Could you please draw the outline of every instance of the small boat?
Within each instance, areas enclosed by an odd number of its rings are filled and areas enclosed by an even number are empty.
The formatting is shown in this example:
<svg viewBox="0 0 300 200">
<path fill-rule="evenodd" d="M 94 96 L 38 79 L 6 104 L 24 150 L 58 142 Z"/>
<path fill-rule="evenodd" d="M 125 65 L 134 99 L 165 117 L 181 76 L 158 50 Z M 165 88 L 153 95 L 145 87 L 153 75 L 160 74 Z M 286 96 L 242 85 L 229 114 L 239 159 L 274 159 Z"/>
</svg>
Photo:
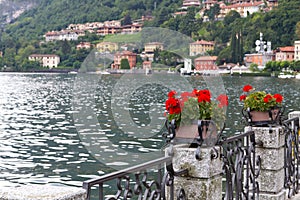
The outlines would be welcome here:
<svg viewBox="0 0 300 200">
<path fill-rule="evenodd" d="M 71 71 L 69 72 L 67 73 L 69 74 L 77 74 L 77 71 Z"/>
</svg>

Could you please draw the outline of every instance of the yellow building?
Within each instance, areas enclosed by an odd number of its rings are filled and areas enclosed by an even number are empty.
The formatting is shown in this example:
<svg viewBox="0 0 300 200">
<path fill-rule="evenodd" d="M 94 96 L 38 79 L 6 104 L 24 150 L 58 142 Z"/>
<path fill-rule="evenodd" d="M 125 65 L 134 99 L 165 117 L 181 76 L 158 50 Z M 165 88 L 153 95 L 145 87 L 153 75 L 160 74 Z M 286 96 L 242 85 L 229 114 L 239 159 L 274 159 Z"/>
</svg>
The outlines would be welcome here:
<svg viewBox="0 0 300 200">
<path fill-rule="evenodd" d="M 145 44 L 145 52 L 148 53 L 153 53 L 155 49 L 158 49 L 163 50 L 163 44 L 159 42 L 153 42 Z"/>
<path fill-rule="evenodd" d="M 102 43 L 98 43 L 96 46 L 96 48 L 97 48 L 99 52 L 103 53 L 104 52 L 116 52 L 118 49 L 118 45 L 117 43 L 109 42 L 100 42 Z"/>
<path fill-rule="evenodd" d="M 141 56 L 143 59 L 147 59 L 151 61 L 153 61 L 154 56 L 154 52 L 156 49 L 163 50 L 164 46 L 163 48 L 163 43 L 157 42 L 149 42 L 151 43 L 146 43 L 144 46 L 144 50 L 141 55 Z"/>
<path fill-rule="evenodd" d="M 210 51 L 214 50 L 214 42 L 213 42 L 202 40 L 198 41 L 195 42 L 191 43 L 190 44 L 190 56 L 194 56 L 205 53 L 208 51 Z"/>
</svg>

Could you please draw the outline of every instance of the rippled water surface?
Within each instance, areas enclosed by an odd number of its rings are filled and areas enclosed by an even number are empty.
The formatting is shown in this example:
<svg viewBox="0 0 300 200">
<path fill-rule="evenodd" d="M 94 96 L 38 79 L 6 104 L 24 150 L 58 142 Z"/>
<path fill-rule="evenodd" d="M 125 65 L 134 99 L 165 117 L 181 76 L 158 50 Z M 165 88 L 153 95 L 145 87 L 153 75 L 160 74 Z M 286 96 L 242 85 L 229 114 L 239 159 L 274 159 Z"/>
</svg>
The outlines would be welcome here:
<svg viewBox="0 0 300 200">
<path fill-rule="evenodd" d="M 79 80 L 76 75 L 60 74 L 6 74 L 0 74 L 0 172 L 0 187 L 7 186 L 15 186 L 28 183 L 45 184 L 63 184 L 77 186 L 81 186 L 84 180 L 115 170 L 103 164 L 103 159 L 112 166 L 126 166 L 133 160 L 140 160 L 143 155 L 159 152 L 164 143 L 161 136 L 161 125 L 152 126 L 148 137 L 141 134 L 153 120 L 150 116 L 158 116 L 160 125 L 163 121 L 163 108 L 167 93 L 171 88 L 164 87 L 158 84 L 144 84 L 130 92 L 130 101 L 123 101 L 116 98 L 125 92 L 122 86 L 118 86 L 120 95 L 115 94 L 117 84 L 121 77 L 117 75 L 108 75 L 97 79 L 96 84 L 90 85 L 90 79 Z M 227 112 L 227 117 L 225 133 L 230 134 L 242 131 L 243 127 L 240 111 L 242 107 L 238 98 L 242 91 L 241 88 L 246 84 L 252 84 L 257 90 L 266 90 L 273 93 L 281 93 L 285 98 L 284 103 L 287 113 L 294 110 L 300 110 L 300 80 L 293 79 L 285 80 L 268 77 L 224 77 L 222 78 L 230 103 Z M 205 87 L 205 83 L 201 77 L 191 77 L 186 79 L 195 87 Z M 129 121 L 134 129 L 126 128 L 126 121 L 119 120 L 118 115 L 122 116 L 121 108 L 127 109 Z M 116 156 L 125 158 L 119 161 L 114 160 Z M 111 100 L 111 95 L 115 95 L 116 100 Z M 85 90 L 80 90 L 75 87 L 81 87 Z M 138 132 L 141 137 L 136 137 Z"/>
</svg>

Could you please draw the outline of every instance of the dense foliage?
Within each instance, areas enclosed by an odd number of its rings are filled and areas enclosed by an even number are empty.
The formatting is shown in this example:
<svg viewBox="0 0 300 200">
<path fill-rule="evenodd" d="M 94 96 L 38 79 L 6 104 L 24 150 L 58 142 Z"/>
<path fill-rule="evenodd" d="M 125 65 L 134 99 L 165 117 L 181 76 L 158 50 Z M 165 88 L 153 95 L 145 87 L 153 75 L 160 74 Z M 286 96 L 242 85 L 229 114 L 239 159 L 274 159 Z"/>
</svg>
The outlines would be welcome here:
<svg viewBox="0 0 300 200">
<path fill-rule="evenodd" d="M 0 67 L 9 66 L 16 70 L 21 66 L 29 65 L 26 59 L 31 53 L 56 53 L 63 57 L 61 65 L 78 67 L 85 57 L 89 52 L 84 50 L 79 52 L 75 48 L 76 42 L 60 42 L 41 44 L 43 40 L 43 35 L 48 31 L 65 29 L 70 23 L 81 23 L 110 20 L 123 19 L 123 24 L 128 24 L 132 20 L 137 19 L 144 15 L 154 15 L 154 20 L 147 22 L 144 26 L 158 26 L 178 31 L 187 35 L 196 40 L 202 39 L 216 42 L 216 49 L 209 54 L 218 56 L 218 61 L 221 65 L 224 62 L 242 62 L 244 53 L 251 53 L 255 51 L 255 42 L 258 38 L 261 31 L 264 35 L 264 40 L 272 41 L 272 49 L 281 46 L 293 45 L 294 40 L 300 39 L 300 15 L 299 11 L 300 5 L 300 0 L 279 0 L 279 7 L 265 13 L 261 12 L 243 18 L 235 11 L 230 12 L 223 20 L 214 20 L 220 10 L 217 5 L 205 13 L 211 21 L 204 22 L 195 8 L 189 9 L 187 15 L 172 16 L 172 13 L 177 12 L 183 1 L 165 0 L 103 0 L 99 1 L 89 0 L 41 0 L 35 7 L 25 12 L 19 17 L 4 28 L 0 29 L 0 39 L 1 37 L 0 49 L 4 54 L 3 58 L 0 58 Z M 80 40 L 94 42 L 101 41 L 102 38 L 93 34 L 90 34 Z M 165 52 L 161 52 L 160 58 L 167 56 Z"/>
</svg>

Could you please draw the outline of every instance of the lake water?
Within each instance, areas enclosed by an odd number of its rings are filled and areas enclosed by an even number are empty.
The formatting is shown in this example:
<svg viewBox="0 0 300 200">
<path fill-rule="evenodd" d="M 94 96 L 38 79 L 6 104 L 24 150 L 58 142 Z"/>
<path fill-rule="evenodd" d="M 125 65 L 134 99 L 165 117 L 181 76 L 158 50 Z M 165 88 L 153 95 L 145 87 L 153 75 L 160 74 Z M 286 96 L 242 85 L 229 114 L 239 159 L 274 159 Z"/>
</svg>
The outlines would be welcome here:
<svg viewBox="0 0 300 200">
<path fill-rule="evenodd" d="M 171 89 L 145 77 L 139 80 L 132 76 L 123 81 L 121 75 L 110 75 L 99 77 L 95 75 L 84 76 L 65 74 L 39 74 L 1 73 L 0 78 L 0 172 L 0 187 L 7 187 L 25 184 L 43 184 L 81 186 L 83 181 L 130 165 L 158 155 L 164 143 L 161 136 L 163 120 L 163 109 L 166 94 Z M 243 126 L 241 112 L 242 106 L 239 101 L 243 85 L 251 84 L 258 90 L 266 90 L 272 93 L 281 93 L 284 97 L 285 114 L 295 110 L 300 110 L 300 80 L 293 79 L 287 80 L 269 77 L 234 77 L 222 77 L 222 81 L 217 84 L 223 85 L 229 98 L 230 104 L 227 111 L 227 116 L 225 134 L 233 134 L 243 130 Z M 201 76 L 186 78 L 187 83 L 200 89 L 207 85 Z M 174 75 L 164 75 L 177 87 L 185 83 Z M 131 87 L 130 83 L 135 83 L 135 87 Z"/>
</svg>

